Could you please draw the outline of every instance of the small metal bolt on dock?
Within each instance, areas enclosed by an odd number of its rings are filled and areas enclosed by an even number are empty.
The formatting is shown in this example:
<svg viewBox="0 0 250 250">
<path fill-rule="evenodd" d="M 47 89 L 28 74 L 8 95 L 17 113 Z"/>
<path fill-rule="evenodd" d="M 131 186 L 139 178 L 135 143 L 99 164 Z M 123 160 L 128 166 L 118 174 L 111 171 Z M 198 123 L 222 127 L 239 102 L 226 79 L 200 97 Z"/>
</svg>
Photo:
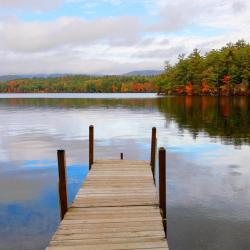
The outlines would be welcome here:
<svg viewBox="0 0 250 250">
<path fill-rule="evenodd" d="M 61 222 L 46 250 L 118 250 L 155 249 L 159 250 L 168 249 L 167 237 L 166 202 L 166 153 L 164 148 L 160 148 L 158 152 L 159 172 L 159 192 L 157 192 L 155 185 L 155 166 L 157 147 L 156 128 L 152 128 L 151 151 L 151 161 L 125 160 L 126 156 L 121 152 L 120 159 L 114 160 L 94 160 L 94 126 L 89 126 L 89 173 L 72 204 L 68 208 L 67 189 L 65 150 L 58 150 L 59 188 L 59 193 L 61 212 Z"/>
</svg>

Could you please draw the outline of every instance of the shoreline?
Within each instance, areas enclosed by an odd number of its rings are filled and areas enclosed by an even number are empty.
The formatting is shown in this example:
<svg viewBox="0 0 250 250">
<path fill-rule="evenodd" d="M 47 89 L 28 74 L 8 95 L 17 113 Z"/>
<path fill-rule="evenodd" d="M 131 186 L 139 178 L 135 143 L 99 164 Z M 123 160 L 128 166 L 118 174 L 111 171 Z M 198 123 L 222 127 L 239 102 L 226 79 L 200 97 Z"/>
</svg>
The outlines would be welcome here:
<svg viewBox="0 0 250 250">
<path fill-rule="evenodd" d="M 243 97 L 248 97 L 250 96 L 250 92 L 249 94 L 231 94 L 227 95 L 223 94 L 190 94 L 192 95 L 188 94 L 169 94 L 161 93 L 157 93 L 157 95 L 162 96 L 180 96 L 193 97 L 198 96 L 203 97 L 201 96 L 214 97 L 238 97 L 236 96 L 240 97 L 245 96 Z"/>
<path fill-rule="evenodd" d="M 0 95 L 30 95 L 28 94 L 32 95 L 39 94 L 39 95 L 44 94 L 77 94 L 84 95 L 84 94 L 88 95 L 92 95 L 103 94 L 103 95 L 108 94 L 130 95 L 131 94 L 155 94 L 155 95 L 164 97 L 165 96 L 191 96 L 189 97 L 196 96 L 201 96 L 220 97 L 220 96 L 227 97 L 244 96 L 249 97 L 250 95 L 250 93 L 245 94 L 247 93 L 238 94 L 240 93 L 235 94 L 231 93 L 232 94 L 225 94 L 221 93 L 215 94 L 207 94 L 197 93 L 189 94 L 183 93 L 177 94 L 179 93 L 175 93 L 169 94 L 171 93 L 155 92 L 0 92 Z"/>
</svg>

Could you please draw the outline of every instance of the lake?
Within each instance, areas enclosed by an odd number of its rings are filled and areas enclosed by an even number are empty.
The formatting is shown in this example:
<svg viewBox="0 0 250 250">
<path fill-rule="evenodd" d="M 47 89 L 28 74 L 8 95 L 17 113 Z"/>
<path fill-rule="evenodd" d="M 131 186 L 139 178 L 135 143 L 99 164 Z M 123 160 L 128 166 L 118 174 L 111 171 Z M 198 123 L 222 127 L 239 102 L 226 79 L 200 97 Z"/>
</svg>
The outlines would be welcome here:
<svg viewBox="0 0 250 250">
<path fill-rule="evenodd" d="M 72 201 L 88 171 L 88 125 L 95 124 L 95 158 L 118 158 L 122 151 L 125 159 L 136 159 L 149 160 L 151 128 L 157 126 L 158 146 L 164 146 L 167 150 L 167 185 L 168 189 L 167 200 L 168 234 L 169 245 L 172 250 L 197 250 L 204 249 L 233 250 L 250 249 L 250 103 L 250 99 L 246 97 L 227 98 L 209 97 L 158 97 L 153 94 L 43 94 L 37 95 L 25 94 L 1 94 L 0 100 L 0 249 L 37 250 L 45 248 L 59 223 L 59 214 L 57 184 L 57 168 L 56 149 L 66 149 L 69 200 Z"/>
</svg>

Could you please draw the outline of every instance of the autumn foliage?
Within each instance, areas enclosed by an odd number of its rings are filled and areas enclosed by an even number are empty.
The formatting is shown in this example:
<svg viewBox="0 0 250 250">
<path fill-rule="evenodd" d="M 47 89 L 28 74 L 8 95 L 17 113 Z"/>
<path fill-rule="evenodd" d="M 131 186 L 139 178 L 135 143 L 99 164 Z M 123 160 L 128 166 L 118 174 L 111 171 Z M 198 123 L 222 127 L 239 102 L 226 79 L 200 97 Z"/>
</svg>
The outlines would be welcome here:
<svg viewBox="0 0 250 250">
<path fill-rule="evenodd" d="M 180 55 L 178 61 L 175 65 L 171 65 L 167 62 L 165 67 L 165 71 L 161 76 L 157 77 L 155 81 L 159 87 L 161 93 L 169 94 L 188 95 L 220 95 L 224 96 L 235 95 L 249 95 L 250 71 L 250 45 L 242 40 L 240 40 L 234 44 L 230 43 L 218 50 L 213 50 L 204 55 L 197 49 L 194 49 L 192 53 L 187 56 L 184 55 Z"/>
<path fill-rule="evenodd" d="M 14 80 L 2 83 L 0 83 L 0 92 L 17 93 L 48 93 L 66 92 L 70 93 L 74 92 L 81 93 L 127 93 L 138 92 L 143 93 L 152 92 L 156 92 L 156 88 L 153 82 L 152 77 L 136 76 L 129 77 L 123 76 L 106 76 L 102 77 L 80 76 L 64 76 L 66 77 L 48 78 L 43 78 L 21 79 Z"/>
</svg>

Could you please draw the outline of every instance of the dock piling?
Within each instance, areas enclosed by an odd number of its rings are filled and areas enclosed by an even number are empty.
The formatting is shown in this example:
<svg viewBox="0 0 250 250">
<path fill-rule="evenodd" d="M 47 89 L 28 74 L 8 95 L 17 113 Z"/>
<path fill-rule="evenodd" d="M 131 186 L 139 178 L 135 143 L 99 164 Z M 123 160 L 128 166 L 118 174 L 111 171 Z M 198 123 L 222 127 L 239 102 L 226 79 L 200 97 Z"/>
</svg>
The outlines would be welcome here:
<svg viewBox="0 0 250 250">
<path fill-rule="evenodd" d="M 59 187 L 59 192 L 60 210 L 61 220 L 63 220 L 64 216 L 68 209 L 68 203 L 67 190 L 67 186 L 66 169 L 65 150 L 59 150 L 57 151 L 58 163 L 59 180 L 58 189 Z"/>
<path fill-rule="evenodd" d="M 156 129 L 154 126 L 152 129 L 151 145 L 151 159 L 150 163 L 154 179 L 155 179 L 155 166 L 156 150 Z"/>
<path fill-rule="evenodd" d="M 161 147 L 159 150 L 159 202 L 160 208 L 162 215 L 163 223 L 165 234 L 167 233 L 166 228 L 167 228 L 166 213 L 166 152 L 165 148 Z"/>
<path fill-rule="evenodd" d="M 94 127 L 95 126 L 91 125 L 89 127 L 89 170 L 91 170 L 91 167 L 94 162 Z"/>
</svg>

